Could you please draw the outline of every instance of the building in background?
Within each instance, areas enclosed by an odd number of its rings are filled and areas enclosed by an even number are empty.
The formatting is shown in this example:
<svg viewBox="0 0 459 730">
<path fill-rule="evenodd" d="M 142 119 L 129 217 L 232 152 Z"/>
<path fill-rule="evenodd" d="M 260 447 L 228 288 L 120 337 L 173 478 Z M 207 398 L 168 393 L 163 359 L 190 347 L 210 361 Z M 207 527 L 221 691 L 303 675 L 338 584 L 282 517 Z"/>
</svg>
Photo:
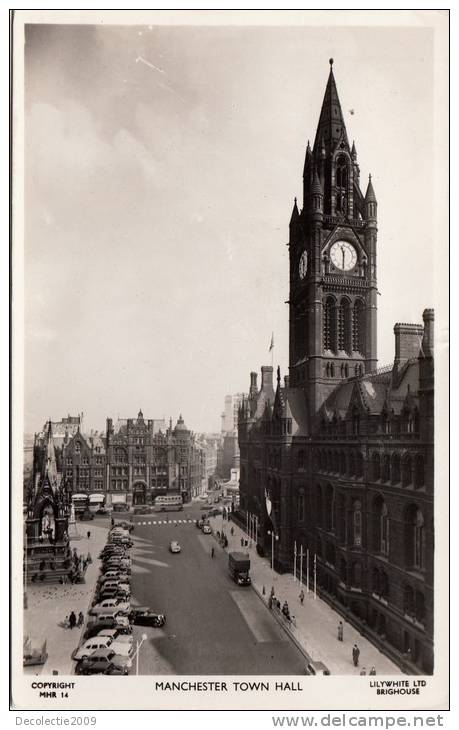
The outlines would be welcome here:
<svg viewBox="0 0 459 730">
<path fill-rule="evenodd" d="M 263 366 L 260 390 L 255 372 L 251 374 L 250 391 L 239 410 L 240 484 L 240 521 L 257 517 L 259 553 L 271 555 L 279 570 L 291 570 L 301 550 L 303 576 L 316 577 L 319 593 L 363 633 L 409 672 L 433 672 L 433 496 L 434 310 L 425 309 L 422 324 L 395 324 L 395 357 L 393 363 L 378 370 L 376 348 L 377 300 L 377 201 L 370 177 L 365 194 L 361 193 L 356 146 L 349 143 L 331 67 L 313 148 L 307 145 L 303 181 L 303 210 L 294 203 L 290 224 L 290 294 L 289 375 L 273 384 L 273 367 Z"/>
<path fill-rule="evenodd" d="M 243 393 L 236 393 L 238 394 L 225 396 L 225 405 L 223 413 L 221 414 L 222 422 L 222 439 L 218 455 L 217 472 L 219 477 L 223 479 L 230 479 L 231 468 L 239 468 L 239 449 L 237 432 L 238 424 L 238 411 L 241 404 L 247 394 Z"/>
<path fill-rule="evenodd" d="M 197 438 L 197 444 L 202 449 L 203 455 L 203 491 L 205 491 L 209 488 L 213 488 L 217 474 L 218 464 L 218 455 L 222 440 L 221 434 L 212 434 L 200 433 Z"/>
</svg>

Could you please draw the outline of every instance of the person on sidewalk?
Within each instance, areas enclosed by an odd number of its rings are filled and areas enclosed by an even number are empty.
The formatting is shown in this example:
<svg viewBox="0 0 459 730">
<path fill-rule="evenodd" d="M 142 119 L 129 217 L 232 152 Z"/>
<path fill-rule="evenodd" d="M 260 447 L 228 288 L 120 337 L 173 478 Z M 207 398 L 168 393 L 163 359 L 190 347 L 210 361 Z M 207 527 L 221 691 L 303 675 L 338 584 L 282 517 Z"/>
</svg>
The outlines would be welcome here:
<svg viewBox="0 0 459 730">
<path fill-rule="evenodd" d="M 369 675 L 375 676 L 376 674 L 375 666 L 372 666 L 371 671 L 370 669 Z"/>
<path fill-rule="evenodd" d="M 359 649 L 357 645 L 358 644 L 354 644 L 352 651 L 352 655 L 354 666 L 357 667 L 359 663 L 360 650 Z"/>
<path fill-rule="evenodd" d="M 211 551 L 211 558 L 214 558 L 215 551 L 213 546 L 212 548 Z"/>
<path fill-rule="evenodd" d="M 89 540 L 91 536 L 91 532 L 89 531 L 87 531 L 87 539 Z"/>
<path fill-rule="evenodd" d="M 70 612 L 69 621 L 70 629 L 73 629 L 75 626 L 77 621 L 76 616 L 73 610 L 72 610 L 71 614 Z"/>
<path fill-rule="evenodd" d="M 302 588 L 299 595 L 299 599 L 302 606 L 303 605 L 305 596 L 304 591 Z"/>
<path fill-rule="evenodd" d="M 338 636 L 337 634 L 338 641 L 343 642 L 343 629 L 344 629 L 342 621 L 339 621 L 337 631 Z"/>
<path fill-rule="evenodd" d="M 360 670 L 360 675 L 362 676 L 366 675 L 366 671 L 365 667 L 362 667 L 361 672 Z"/>
<path fill-rule="evenodd" d="M 84 616 L 82 611 L 80 611 L 78 617 L 77 623 L 77 627 L 79 627 L 83 626 L 84 622 Z"/>
</svg>

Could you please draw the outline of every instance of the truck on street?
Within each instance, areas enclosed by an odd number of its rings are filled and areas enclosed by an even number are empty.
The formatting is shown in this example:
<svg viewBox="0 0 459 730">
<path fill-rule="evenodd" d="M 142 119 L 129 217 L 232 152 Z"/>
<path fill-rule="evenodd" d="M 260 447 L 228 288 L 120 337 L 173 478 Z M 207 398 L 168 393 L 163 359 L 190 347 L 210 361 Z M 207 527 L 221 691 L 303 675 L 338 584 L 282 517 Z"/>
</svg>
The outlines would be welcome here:
<svg viewBox="0 0 459 730">
<path fill-rule="evenodd" d="M 240 552 L 231 552 L 229 555 L 229 560 L 228 565 L 229 569 L 229 573 L 233 581 L 239 585 L 244 586 L 252 584 L 249 574 L 250 566 L 250 558 L 248 554 Z"/>
</svg>

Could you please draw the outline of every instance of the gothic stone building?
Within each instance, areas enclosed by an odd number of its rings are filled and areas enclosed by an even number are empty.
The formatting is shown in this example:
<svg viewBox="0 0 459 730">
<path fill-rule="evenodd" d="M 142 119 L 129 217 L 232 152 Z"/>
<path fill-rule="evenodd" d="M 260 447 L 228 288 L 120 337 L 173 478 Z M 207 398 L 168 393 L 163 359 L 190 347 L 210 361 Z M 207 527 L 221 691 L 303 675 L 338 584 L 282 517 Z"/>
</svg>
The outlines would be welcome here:
<svg viewBox="0 0 459 730">
<path fill-rule="evenodd" d="M 309 552 L 311 582 L 315 555 L 318 592 L 407 671 L 433 672 L 433 310 L 424 310 L 422 324 L 395 324 L 395 359 L 391 366 L 377 369 L 376 339 L 377 289 L 377 203 L 370 177 L 365 195 L 361 192 L 355 144 L 349 143 L 331 67 L 314 144 L 307 146 L 304 170 L 303 210 L 299 211 L 296 200 L 290 222 L 289 373 L 282 384 L 279 371 L 275 390 L 272 367 L 262 367 L 262 383 L 258 390 L 256 373 L 252 373 L 249 396 L 239 411 L 240 483 L 242 520 L 247 511 L 259 517 L 258 551 L 270 556 L 274 533 L 274 560 L 279 570 L 293 570 L 294 546 Z M 266 496 L 273 506 L 270 517 L 267 512 Z"/>
</svg>

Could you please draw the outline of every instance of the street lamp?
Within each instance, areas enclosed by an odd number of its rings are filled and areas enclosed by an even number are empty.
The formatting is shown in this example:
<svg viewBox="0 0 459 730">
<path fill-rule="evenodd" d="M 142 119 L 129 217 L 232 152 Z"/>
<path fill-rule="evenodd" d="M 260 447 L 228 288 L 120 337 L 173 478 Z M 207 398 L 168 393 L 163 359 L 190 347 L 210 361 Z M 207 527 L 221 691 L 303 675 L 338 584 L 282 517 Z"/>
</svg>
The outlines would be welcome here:
<svg viewBox="0 0 459 730">
<path fill-rule="evenodd" d="M 141 640 L 136 642 L 136 675 L 140 674 L 139 673 L 139 652 L 140 648 L 145 640 L 147 639 L 147 634 L 143 633 L 141 637 Z"/>
<path fill-rule="evenodd" d="M 279 539 L 279 535 L 275 534 L 274 530 L 270 531 L 269 529 L 266 534 L 271 535 L 271 561 L 272 579 L 274 575 L 274 540 L 278 541 Z"/>
</svg>

